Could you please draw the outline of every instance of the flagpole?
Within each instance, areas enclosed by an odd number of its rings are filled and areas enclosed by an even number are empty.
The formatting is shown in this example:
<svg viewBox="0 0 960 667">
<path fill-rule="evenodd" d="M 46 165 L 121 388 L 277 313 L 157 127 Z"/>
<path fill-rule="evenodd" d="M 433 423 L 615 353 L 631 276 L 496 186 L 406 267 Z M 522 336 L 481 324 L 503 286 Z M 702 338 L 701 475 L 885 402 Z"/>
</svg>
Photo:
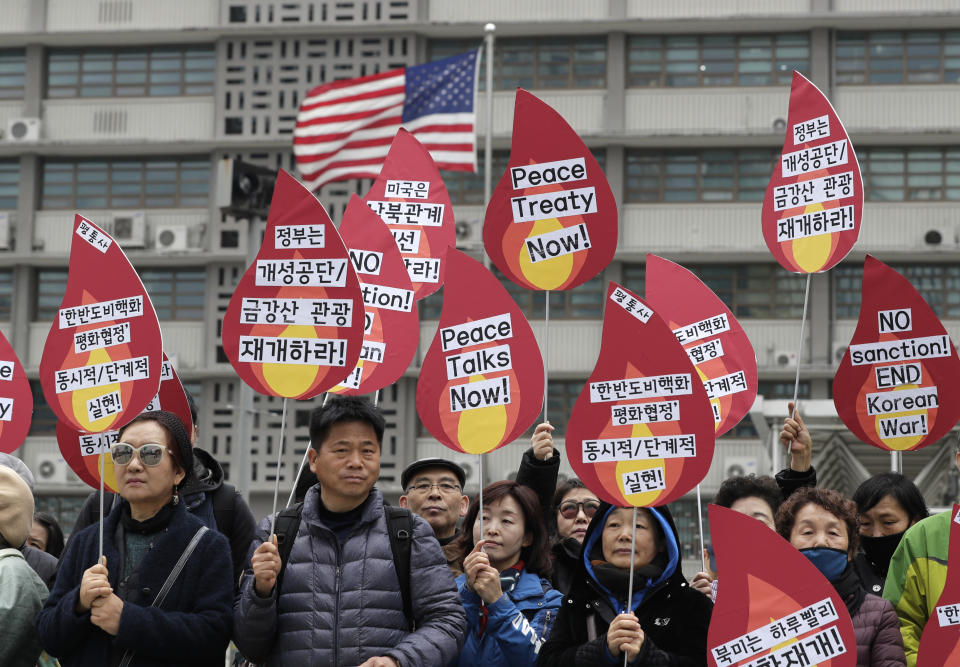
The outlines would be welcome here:
<svg viewBox="0 0 960 667">
<path fill-rule="evenodd" d="M 495 33 L 496 27 L 494 23 L 487 23 L 484 29 L 485 33 L 486 85 L 486 129 L 484 141 L 484 205 L 488 204 L 491 198 L 493 177 L 492 170 L 493 103 L 493 64 Z M 489 257 L 484 248 L 483 253 L 483 263 L 486 268 L 490 267 Z"/>
</svg>

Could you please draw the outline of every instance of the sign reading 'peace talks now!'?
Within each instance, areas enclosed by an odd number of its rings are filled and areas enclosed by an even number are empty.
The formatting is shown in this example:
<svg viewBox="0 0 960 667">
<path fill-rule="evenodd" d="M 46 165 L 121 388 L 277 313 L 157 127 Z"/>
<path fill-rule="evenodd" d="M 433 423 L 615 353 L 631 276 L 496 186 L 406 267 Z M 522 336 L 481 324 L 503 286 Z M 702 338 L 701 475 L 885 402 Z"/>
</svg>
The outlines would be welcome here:
<svg viewBox="0 0 960 667">
<path fill-rule="evenodd" d="M 257 392 L 265 395 L 301 399 L 311 398 L 338 384 L 354 369 L 360 356 L 364 327 L 364 311 L 359 281 L 340 236 L 320 202 L 291 176 L 282 170 L 278 174 L 263 241 L 254 262 L 243 275 L 229 303 L 223 322 L 222 340 L 225 354 L 241 379 Z"/>
</svg>

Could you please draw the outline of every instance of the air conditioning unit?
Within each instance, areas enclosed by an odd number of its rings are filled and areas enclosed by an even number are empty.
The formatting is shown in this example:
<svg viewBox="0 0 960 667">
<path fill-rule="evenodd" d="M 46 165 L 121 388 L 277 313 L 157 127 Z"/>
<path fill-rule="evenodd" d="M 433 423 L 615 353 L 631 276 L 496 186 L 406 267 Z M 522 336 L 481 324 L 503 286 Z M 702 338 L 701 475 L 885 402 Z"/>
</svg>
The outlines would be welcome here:
<svg viewBox="0 0 960 667">
<path fill-rule="evenodd" d="M 42 124 L 40 118 L 32 117 L 25 117 L 23 118 L 13 118 L 8 120 L 5 137 L 6 141 L 11 143 L 28 142 L 36 142 L 40 140 L 40 135 Z"/>
<path fill-rule="evenodd" d="M 786 131 L 787 123 L 785 118 L 781 117 L 774 117 L 771 121 L 771 128 L 775 133 L 781 133 Z"/>
<path fill-rule="evenodd" d="M 756 457 L 724 457 L 724 465 L 723 478 L 726 479 L 732 477 L 749 475 L 758 473 L 759 463 Z"/>
<path fill-rule="evenodd" d="M 69 466 L 59 454 L 38 454 L 35 459 L 33 470 L 34 475 L 37 483 L 48 484 L 66 484 L 68 480 L 67 472 Z"/>
<path fill-rule="evenodd" d="M 459 458 L 452 458 L 453 461 L 462 467 L 466 475 L 465 482 L 465 487 L 473 487 L 478 485 L 478 462 L 477 457 L 457 459 Z"/>
<path fill-rule="evenodd" d="M 0 250 L 8 250 L 10 247 L 10 214 L 7 212 L 0 212 Z"/>
<path fill-rule="evenodd" d="M 797 364 L 797 352 L 789 350 L 774 350 L 773 355 L 773 365 L 780 368 L 795 367 Z"/>
<path fill-rule="evenodd" d="M 181 224 L 175 224 L 166 223 L 155 225 L 153 237 L 154 249 L 159 252 L 173 252 L 186 251 L 188 248 L 188 226 Z"/>
<path fill-rule="evenodd" d="M 832 358 L 833 362 L 839 364 L 841 361 L 848 347 L 848 343 L 835 342 L 832 346 Z"/>
<path fill-rule="evenodd" d="M 957 239 L 955 234 L 952 229 L 939 227 L 929 229 L 923 233 L 923 241 L 926 246 L 933 247 L 952 247 L 957 245 Z"/>
<path fill-rule="evenodd" d="M 473 246 L 478 244 L 482 241 L 479 237 L 480 224 L 479 221 L 470 221 L 462 220 L 455 223 L 456 241 L 457 248 L 464 248 Z"/>
<path fill-rule="evenodd" d="M 144 247 L 146 243 L 145 211 L 129 211 L 127 212 L 114 212 L 112 220 L 112 236 L 123 248 Z"/>
</svg>

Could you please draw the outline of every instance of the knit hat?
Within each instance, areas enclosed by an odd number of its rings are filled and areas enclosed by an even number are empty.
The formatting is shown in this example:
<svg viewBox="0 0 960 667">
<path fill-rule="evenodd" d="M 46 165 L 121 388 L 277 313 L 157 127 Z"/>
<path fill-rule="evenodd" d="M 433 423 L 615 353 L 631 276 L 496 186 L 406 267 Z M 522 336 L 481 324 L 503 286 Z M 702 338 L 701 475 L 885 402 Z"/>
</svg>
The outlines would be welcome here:
<svg viewBox="0 0 960 667">
<path fill-rule="evenodd" d="M 19 475 L 27 484 L 31 490 L 35 487 L 35 483 L 33 474 L 22 460 L 8 453 L 0 453 L 0 466 L 6 467 L 11 469 Z"/>
<path fill-rule="evenodd" d="M 32 493 L 26 482 L 15 472 L 9 468 L 0 466 L 0 535 L 12 547 L 19 548 L 25 543 L 30 531 L 34 509 L 34 501 Z"/>
<path fill-rule="evenodd" d="M 133 424 L 143 421 L 156 421 L 172 436 L 174 456 L 185 473 L 184 481 L 192 475 L 194 462 L 193 451 L 187 431 L 181 420 L 173 412 L 163 411 L 150 411 L 139 415 L 121 429 L 121 440 L 123 431 Z"/>
</svg>

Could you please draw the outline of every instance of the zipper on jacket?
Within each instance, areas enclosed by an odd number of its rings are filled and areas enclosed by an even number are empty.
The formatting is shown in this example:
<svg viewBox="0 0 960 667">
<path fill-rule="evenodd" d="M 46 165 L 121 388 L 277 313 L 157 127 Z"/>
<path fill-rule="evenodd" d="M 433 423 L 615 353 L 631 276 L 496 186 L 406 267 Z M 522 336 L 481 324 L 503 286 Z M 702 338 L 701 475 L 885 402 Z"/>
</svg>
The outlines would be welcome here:
<svg viewBox="0 0 960 667">
<path fill-rule="evenodd" d="M 335 598 L 334 617 L 333 636 L 334 662 L 335 666 L 340 664 L 339 655 L 339 644 L 338 640 L 339 634 L 340 589 L 341 577 L 341 553 L 339 541 L 334 534 L 334 544 L 336 552 L 335 581 Z"/>
</svg>

